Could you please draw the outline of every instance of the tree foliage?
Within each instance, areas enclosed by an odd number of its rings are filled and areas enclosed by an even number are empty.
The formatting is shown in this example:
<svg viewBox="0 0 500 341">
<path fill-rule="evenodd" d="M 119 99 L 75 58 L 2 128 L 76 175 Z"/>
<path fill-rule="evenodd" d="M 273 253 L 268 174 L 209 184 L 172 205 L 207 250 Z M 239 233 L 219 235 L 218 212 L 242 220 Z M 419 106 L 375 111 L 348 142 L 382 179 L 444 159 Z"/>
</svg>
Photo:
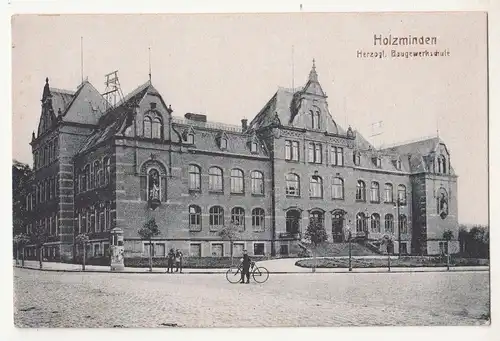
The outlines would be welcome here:
<svg viewBox="0 0 500 341">
<path fill-rule="evenodd" d="M 17 235 L 25 231 L 25 228 L 29 220 L 29 213 L 26 209 L 26 197 L 30 190 L 28 186 L 32 176 L 32 171 L 29 165 L 18 162 L 14 160 L 12 167 L 12 200 L 13 208 L 12 206 L 13 214 L 13 236 Z"/>
<path fill-rule="evenodd" d="M 319 219 L 311 219 L 307 227 L 305 234 L 305 239 L 309 241 L 310 241 L 313 246 L 317 246 L 322 243 L 326 242 L 328 240 L 328 236 L 323 224 L 322 223 Z"/>
<path fill-rule="evenodd" d="M 225 240 L 227 240 L 231 242 L 240 238 L 241 233 L 239 227 L 233 223 L 228 224 L 230 225 L 225 226 L 218 231 L 218 236 Z"/>
<path fill-rule="evenodd" d="M 451 230 L 447 230 L 443 232 L 443 239 L 447 241 L 449 241 L 453 239 L 453 232 Z"/>
<path fill-rule="evenodd" d="M 461 225 L 460 227 L 458 239 L 460 244 L 460 251 L 464 256 L 474 258 L 489 258 L 489 226 L 475 225 L 471 226 Z"/>
<path fill-rule="evenodd" d="M 159 236 L 160 232 L 159 228 L 154 218 L 150 218 L 143 226 L 143 227 L 138 230 L 138 233 L 142 240 L 150 240 L 154 237 Z"/>
</svg>

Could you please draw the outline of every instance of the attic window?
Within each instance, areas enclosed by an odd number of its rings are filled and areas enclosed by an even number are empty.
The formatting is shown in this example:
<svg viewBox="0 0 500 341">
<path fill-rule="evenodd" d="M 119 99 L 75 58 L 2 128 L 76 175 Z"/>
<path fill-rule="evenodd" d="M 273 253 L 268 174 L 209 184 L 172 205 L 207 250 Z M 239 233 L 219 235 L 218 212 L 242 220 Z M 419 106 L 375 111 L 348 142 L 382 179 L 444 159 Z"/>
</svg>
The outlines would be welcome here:
<svg viewBox="0 0 500 341">
<path fill-rule="evenodd" d="M 187 133 L 186 140 L 187 144 L 194 144 L 194 134 L 190 133 L 188 135 Z"/>
<path fill-rule="evenodd" d="M 374 165 L 378 168 L 381 168 L 381 158 L 379 157 L 376 157 L 372 158 L 372 161 Z"/>
<path fill-rule="evenodd" d="M 258 149 L 257 142 L 252 141 L 250 145 L 250 147 L 251 153 L 257 153 Z"/>
<path fill-rule="evenodd" d="M 155 102 L 151 102 L 150 105 L 151 110 L 157 109 L 156 108 L 156 103 Z"/>
<path fill-rule="evenodd" d="M 224 150 L 227 149 L 227 138 L 223 137 L 221 137 L 220 140 L 220 148 Z"/>
<path fill-rule="evenodd" d="M 355 165 L 360 165 L 360 153 L 358 152 L 354 152 L 353 155 L 353 161 Z"/>
<path fill-rule="evenodd" d="M 402 165 L 401 164 L 401 160 L 399 159 L 398 158 L 395 162 L 396 169 L 401 170 Z"/>
</svg>

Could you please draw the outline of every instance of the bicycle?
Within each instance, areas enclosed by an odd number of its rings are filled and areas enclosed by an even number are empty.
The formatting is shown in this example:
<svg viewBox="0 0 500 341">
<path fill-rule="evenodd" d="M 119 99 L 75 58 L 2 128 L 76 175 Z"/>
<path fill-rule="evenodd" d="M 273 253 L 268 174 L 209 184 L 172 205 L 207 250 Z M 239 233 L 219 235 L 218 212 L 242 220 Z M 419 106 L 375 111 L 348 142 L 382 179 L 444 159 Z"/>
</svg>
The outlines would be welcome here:
<svg viewBox="0 0 500 341">
<path fill-rule="evenodd" d="M 263 283 L 267 281 L 269 277 L 269 272 L 266 268 L 261 266 L 259 267 L 255 265 L 255 262 L 251 262 L 251 266 L 250 264 L 252 278 L 258 283 Z M 241 282 L 242 263 L 237 267 L 232 266 L 227 270 L 226 274 L 226 278 L 230 283 L 235 284 Z"/>
</svg>

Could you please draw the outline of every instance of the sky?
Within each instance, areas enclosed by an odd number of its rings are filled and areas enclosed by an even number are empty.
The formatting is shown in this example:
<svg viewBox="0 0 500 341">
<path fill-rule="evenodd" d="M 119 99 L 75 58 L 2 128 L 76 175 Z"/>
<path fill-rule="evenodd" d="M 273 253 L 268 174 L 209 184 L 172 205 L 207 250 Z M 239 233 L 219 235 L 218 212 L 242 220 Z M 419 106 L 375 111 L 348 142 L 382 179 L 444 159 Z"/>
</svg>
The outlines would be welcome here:
<svg viewBox="0 0 500 341">
<path fill-rule="evenodd" d="M 260 14 L 97 15 L 20 15 L 12 18 L 12 116 L 13 158 L 31 164 L 31 132 L 37 129 L 40 112 L 40 103 L 45 77 L 49 77 L 51 87 L 75 90 L 81 81 L 81 54 L 83 50 L 83 74 L 99 91 L 104 92 L 104 75 L 118 69 L 122 89 L 125 94 L 148 80 L 149 66 L 147 49 L 151 49 L 152 82 L 178 117 L 190 112 L 205 113 L 209 120 L 239 125 L 242 118 L 252 119 L 280 87 L 297 87 L 305 84 L 314 58 L 320 82 L 328 96 L 329 110 L 334 120 L 343 127 L 350 125 L 377 146 L 397 143 L 436 135 L 437 130 L 451 153 L 451 161 L 458 178 L 459 223 L 488 224 L 487 73 L 486 17 L 483 13 L 457 13 L 332 14 L 322 13 Z M 357 58 L 357 51 L 378 52 L 384 49 L 389 56 L 392 49 L 403 51 L 437 50 L 450 52 L 448 57 L 407 59 L 403 58 Z M 436 46 L 374 46 L 374 35 L 393 36 L 425 36 L 438 37 Z M 372 124 L 381 121 L 383 125 L 376 131 L 372 130 Z M 379 136 L 369 137 L 375 132 L 382 132 Z"/>
</svg>

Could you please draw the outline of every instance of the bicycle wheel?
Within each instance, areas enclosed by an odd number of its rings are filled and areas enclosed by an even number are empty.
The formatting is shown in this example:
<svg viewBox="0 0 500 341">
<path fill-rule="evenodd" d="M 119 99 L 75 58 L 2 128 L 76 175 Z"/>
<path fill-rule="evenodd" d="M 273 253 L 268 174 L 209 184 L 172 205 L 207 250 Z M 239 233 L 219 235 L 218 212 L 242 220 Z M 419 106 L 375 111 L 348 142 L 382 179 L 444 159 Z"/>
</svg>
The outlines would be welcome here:
<svg viewBox="0 0 500 341">
<path fill-rule="evenodd" d="M 262 283 L 266 282 L 269 277 L 269 271 L 264 267 L 255 267 L 255 268 L 252 273 L 253 279 L 258 283 Z"/>
<path fill-rule="evenodd" d="M 241 280 L 241 275 L 240 268 L 232 267 L 231 267 L 227 270 L 226 274 L 226 278 L 230 283 L 235 284 L 240 282 Z"/>
</svg>

